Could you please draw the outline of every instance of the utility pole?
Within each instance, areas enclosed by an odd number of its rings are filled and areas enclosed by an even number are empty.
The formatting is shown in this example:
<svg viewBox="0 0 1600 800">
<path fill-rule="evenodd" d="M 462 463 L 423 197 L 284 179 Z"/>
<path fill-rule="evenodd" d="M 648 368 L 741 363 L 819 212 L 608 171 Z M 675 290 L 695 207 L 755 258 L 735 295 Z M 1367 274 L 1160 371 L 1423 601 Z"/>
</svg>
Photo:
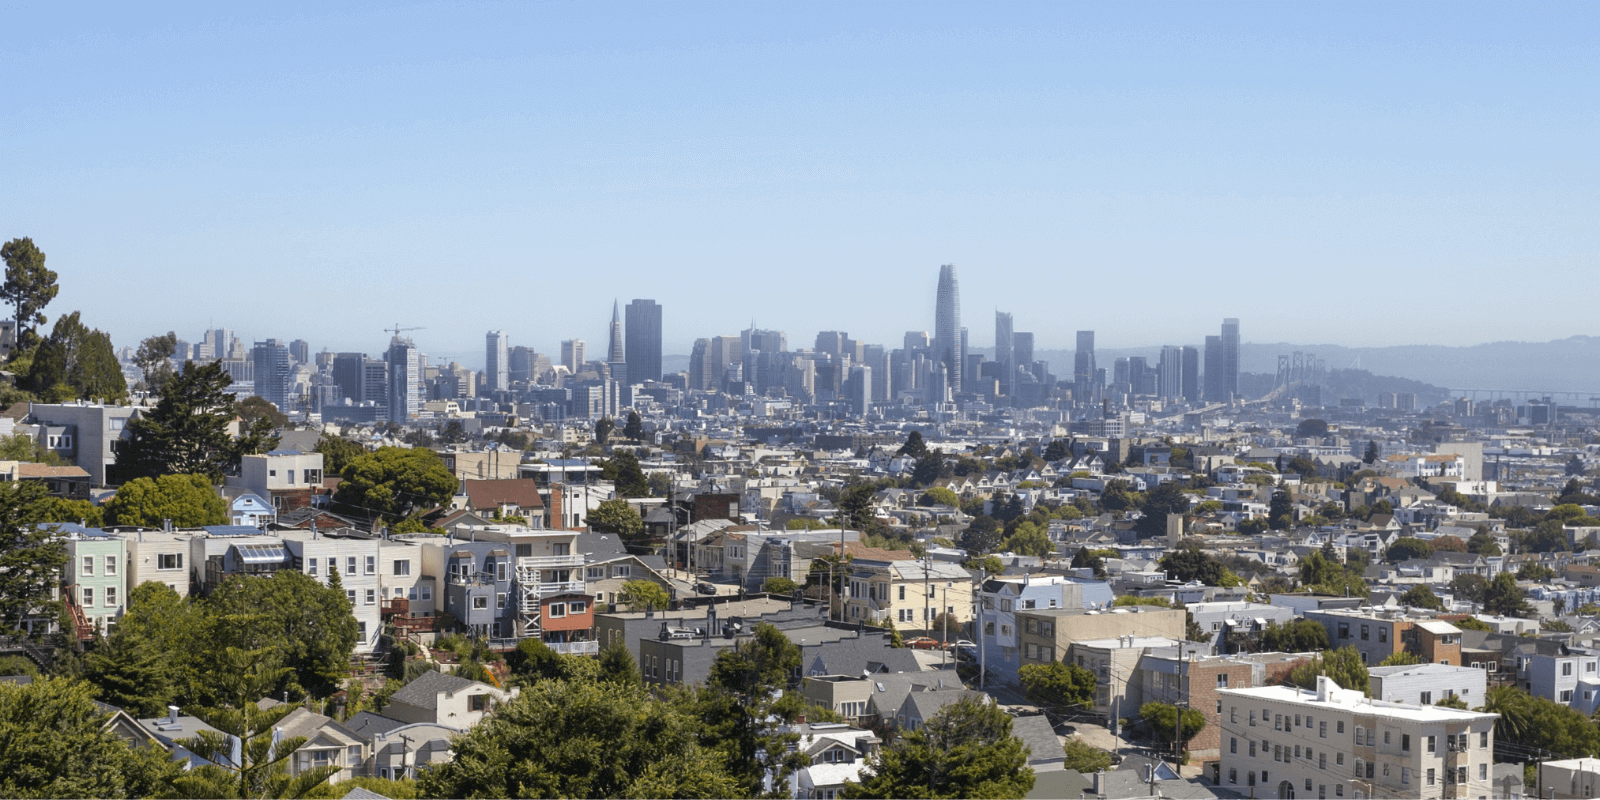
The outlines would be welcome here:
<svg viewBox="0 0 1600 800">
<path fill-rule="evenodd" d="M 976 632 L 980 658 L 979 691 L 983 690 L 985 685 L 986 669 L 986 654 L 984 630 L 982 588 L 986 582 L 986 570 L 980 565 L 980 580 L 978 584 L 979 592 L 975 604 L 976 608 L 977 624 Z"/>
</svg>

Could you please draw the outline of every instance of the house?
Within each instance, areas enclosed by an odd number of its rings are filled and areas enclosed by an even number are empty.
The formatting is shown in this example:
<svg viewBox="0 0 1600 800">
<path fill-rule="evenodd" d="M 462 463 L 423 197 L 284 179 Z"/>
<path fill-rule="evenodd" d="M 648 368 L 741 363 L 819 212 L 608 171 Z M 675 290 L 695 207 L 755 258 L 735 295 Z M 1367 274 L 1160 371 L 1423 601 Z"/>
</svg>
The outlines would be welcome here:
<svg viewBox="0 0 1600 800">
<path fill-rule="evenodd" d="M 496 704 L 507 702 L 520 694 L 517 688 L 507 691 L 479 682 L 435 671 L 430 671 L 422 674 L 395 693 L 384 710 L 384 716 L 410 723 L 432 723 L 459 729 L 470 729 L 484 720 Z"/>
<path fill-rule="evenodd" d="M 245 489 L 268 501 L 273 509 L 282 512 L 313 506 L 312 495 L 323 491 L 323 454 L 316 452 L 307 453 L 285 450 L 275 450 L 263 455 L 246 455 L 241 458 L 239 475 L 227 479 L 227 486 Z"/>
<path fill-rule="evenodd" d="M 1369 668 L 1371 697 L 1385 701 L 1425 706 L 1434 704 L 1449 697 L 1459 697 L 1470 706 L 1478 706 L 1483 704 L 1487 687 L 1487 674 L 1484 669 L 1468 666 L 1427 663 L 1421 664 Z"/>
<path fill-rule="evenodd" d="M 344 723 L 344 727 L 363 739 L 366 745 L 367 761 L 363 774 L 384 779 L 402 779 L 415 778 L 419 769 L 449 762 L 453 757 L 451 739 L 468 732 L 464 729 L 433 723 L 409 723 L 370 712 L 360 712 Z"/>
<path fill-rule="evenodd" d="M 228 513 L 230 525 L 260 528 L 275 521 L 277 515 L 275 510 L 267 500 L 252 491 L 235 488 L 224 488 L 224 495 L 228 501 Z"/>
<path fill-rule="evenodd" d="M 129 406 L 109 406 L 80 401 L 73 403 L 55 404 L 29 403 L 28 420 L 43 428 L 38 438 L 47 448 L 86 471 L 93 486 L 107 485 L 107 468 L 115 464 L 117 450 L 125 438 L 127 424 L 139 411 Z"/>
<path fill-rule="evenodd" d="M 462 491 L 452 503 L 453 507 L 469 509 L 483 516 L 505 518 L 520 517 L 531 527 L 544 527 L 545 505 L 538 483 L 530 478 L 490 479 L 475 479 L 467 478 L 462 480 Z"/>
<path fill-rule="evenodd" d="M 57 526 L 64 532 L 64 543 L 69 557 L 63 578 L 68 609 L 74 615 L 80 638 L 92 638 L 96 630 L 107 635 L 113 630 L 125 607 L 127 586 L 127 550 L 124 540 L 97 529 L 87 529 L 74 524 Z"/>
<path fill-rule="evenodd" d="M 29 462 L 4 462 L 16 465 L 10 471 L 12 480 L 35 483 L 43 486 L 48 495 L 70 500 L 89 500 L 92 481 L 89 472 L 80 467 L 72 465 L 55 466 Z"/>
<path fill-rule="evenodd" d="M 845 621 L 890 621 L 900 630 L 930 631 L 939 614 L 949 614 L 953 623 L 962 624 L 972 619 L 973 597 L 972 575 L 965 569 L 955 564 L 909 560 L 891 560 L 858 557 L 854 561 L 846 592 Z"/>
<path fill-rule="evenodd" d="M 329 778 L 330 782 L 336 782 L 363 775 L 366 766 L 367 756 L 366 743 L 358 736 L 331 718 L 300 707 L 291 711 L 274 726 L 274 733 L 281 732 L 283 738 L 304 737 L 304 743 L 295 750 L 289 761 L 289 774 L 297 776 L 318 768 L 332 767 L 338 770 Z"/>
<path fill-rule="evenodd" d="M 871 732 L 836 723 L 809 723 L 801 722 L 783 727 L 784 733 L 797 735 L 796 750 L 809 756 L 809 765 L 793 771 L 789 777 L 788 796 L 792 798 L 837 798 L 847 783 L 859 783 L 861 773 L 868 761 L 879 749 L 882 740 Z"/>
</svg>

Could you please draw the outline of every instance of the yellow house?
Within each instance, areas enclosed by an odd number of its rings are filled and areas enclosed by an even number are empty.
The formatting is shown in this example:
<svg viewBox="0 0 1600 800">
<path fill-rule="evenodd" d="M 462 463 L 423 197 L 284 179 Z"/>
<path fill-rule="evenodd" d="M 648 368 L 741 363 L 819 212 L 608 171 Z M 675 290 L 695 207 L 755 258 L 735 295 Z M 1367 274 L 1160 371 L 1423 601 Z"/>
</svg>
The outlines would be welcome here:
<svg viewBox="0 0 1600 800">
<path fill-rule="evenodd" d="M 913 559 L 885 561 L 856 558 L 846 589 L 844 621 L 893 622 L 896 629 L 903 631 L 928 631 L 941 613 L 948 613 L 953 624 L 964 624 L 973 619 L 974 593 L 972 575 L 959 565 L 942 562 L 918 561 Z"/>
</svg>

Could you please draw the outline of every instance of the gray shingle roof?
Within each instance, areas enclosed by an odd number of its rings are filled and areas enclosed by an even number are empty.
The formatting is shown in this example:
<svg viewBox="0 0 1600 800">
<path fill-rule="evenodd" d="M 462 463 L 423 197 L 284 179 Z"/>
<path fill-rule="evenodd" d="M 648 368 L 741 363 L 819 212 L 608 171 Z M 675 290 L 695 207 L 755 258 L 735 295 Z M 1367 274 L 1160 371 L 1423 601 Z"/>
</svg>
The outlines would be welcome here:
<svg viewBox="0 0 1600 800">
<path fill-rule="evenodd" d="M 1013 720 L 1012 734 L 1030 748 L 1029 765 L 1060 762 L 1065 759 L 1065 751 L 1047 717 L 1041 715 L 1019 717 Z"/>
<path fill-rule="evenodd" d="M 476 684 L 477 682 L 436 671 L 429 671 L 420 675 L 392 696 L 392 701 L 424 709 L 436 709 L 437 695 L 443 692 L 457 692 Z"/>
</svg>

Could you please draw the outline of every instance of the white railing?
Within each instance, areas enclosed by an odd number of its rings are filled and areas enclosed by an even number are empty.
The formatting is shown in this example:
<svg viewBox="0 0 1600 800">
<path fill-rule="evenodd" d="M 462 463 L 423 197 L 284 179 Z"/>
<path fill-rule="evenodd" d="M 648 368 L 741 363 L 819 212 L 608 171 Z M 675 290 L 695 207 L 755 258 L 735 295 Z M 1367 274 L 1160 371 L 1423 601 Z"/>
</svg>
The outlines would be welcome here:
<svg viewBox="0 0 1600 800">
<path fill-rule="evenodd" d="M 570 555 L 568 556 L 522 557 L 516 558 L 516 566 L 518 570 L 528 570 L 583 567 L 584 563 L 583 555 Z"/>
<path fill-rule="evenodd" d="M 555 643 L 546 643 L 549 648 L 559 654 L 568 655 L 594 655 L 599 653 L 599 643 L 595 641 L 585 641 L 581 642 Z"/>
</svg>

